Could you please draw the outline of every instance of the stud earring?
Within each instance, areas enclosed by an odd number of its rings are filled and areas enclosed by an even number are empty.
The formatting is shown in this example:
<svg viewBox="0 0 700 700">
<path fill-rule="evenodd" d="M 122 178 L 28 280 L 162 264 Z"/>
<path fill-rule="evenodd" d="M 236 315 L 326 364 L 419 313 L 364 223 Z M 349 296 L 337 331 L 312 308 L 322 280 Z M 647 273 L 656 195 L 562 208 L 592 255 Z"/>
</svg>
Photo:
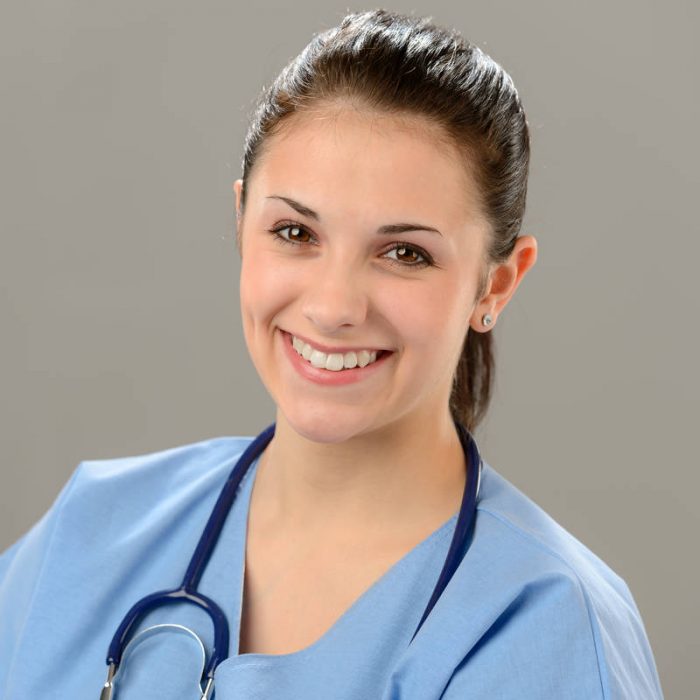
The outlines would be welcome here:
<svg viewBox="0 0 700 700">
<path fill-rule="evenodd" d="M 493 320 L 493 319 L 491 315 L 487 313 L 482 318 L 482 322 L 484 326 L 488 326 L 492 324 Z"/>
</svg>

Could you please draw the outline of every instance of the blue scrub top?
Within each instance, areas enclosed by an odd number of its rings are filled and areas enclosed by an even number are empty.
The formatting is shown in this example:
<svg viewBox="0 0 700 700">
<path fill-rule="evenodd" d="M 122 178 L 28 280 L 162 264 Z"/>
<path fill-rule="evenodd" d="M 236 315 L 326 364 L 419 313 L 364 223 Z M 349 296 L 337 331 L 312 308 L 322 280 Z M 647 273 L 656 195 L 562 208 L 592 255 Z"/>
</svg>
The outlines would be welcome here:
<svg viewBox="0 0 700 700">
<path fill-rule="evenodd" d="M 215 700 L 533 700 L 658 699 L 663 697 L 650 644 L 632 594 L 623 579 L 484 461 L 473 540 L 460 566 L 413 642 L 409 643 L 435 585 L 451 541 L 457 513 L 404 556 L 358 598 L 318 641 L 289 655 L 238 654 L 248 509 L 258 461 L 244 477 L 227 522 L 200 584 L 200 591 L 217 601 L 226 614 L 231 628 L 230 656 L 216 670 Z M 178 585 L 221 487 L 251 437 L 221 437 L 138 457 L 82 462 L 45 517 L 0 557 L 0 695 L 4 700 L 47 699 L 97 700 L 106 676 L 105 654 L 113 634 L 130 605 L 146 594 Z M 191 676 L 196 673 L 197 648 L 185 635 L 145 640 L 127 662 L 119 699 L 198 698 Z M 176 605 L 151 614 L 139 629 L 165 622 L 184 624 L 212 643 L 209 619 L 194 608 Z"/>
</svg>

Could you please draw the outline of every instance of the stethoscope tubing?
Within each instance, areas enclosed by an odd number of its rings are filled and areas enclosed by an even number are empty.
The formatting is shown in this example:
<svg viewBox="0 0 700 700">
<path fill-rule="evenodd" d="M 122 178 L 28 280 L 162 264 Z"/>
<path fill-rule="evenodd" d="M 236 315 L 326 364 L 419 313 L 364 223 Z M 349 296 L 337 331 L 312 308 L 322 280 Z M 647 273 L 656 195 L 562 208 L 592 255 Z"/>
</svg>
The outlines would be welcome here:
<svg viewBox="0 0 700 700">
<path fill-rule="evenodd" d="M 425 610 L 411 639 L 412 642 L 459 566 L 468 547 L 476 512 L 476 505 L 480 488 L 483 463 L 475 441 L 469 431 L 459 422 L 455 421 L 462 447 L 467 460 L 467 475 L 460 510 L 449 550 L 439 577 Z"/>
<path fill-rule="evenodd" d="M 112 676 L 121 662 L 124 650 L 134 629 L 147 613 L 158 607 L 177 602 L 188 602 L 204 610 L 210 617 L 214 630 L 214 643 L 211 655 L 203 673 L 203 680 L 209 689 L 213 684 L 214 670 L 228 655 L 230 633 L 226 616 L 218 604 L 196 590 L 224 525 L 240 485 L 249 468 L 264 450 L 274 436 L 275 428 L 274 422 L 261 432 L 247 447 L 230 473 L 219 495 L 188 565 L 181 584 L 178 588 L 156 592 L 137 601 L 129 610 L 118 627 L 109 645 L 107 662 Z M 460 510 L 449 550 L 432 594 L 411 640 L 415 637 L 459 566 L 468 547 L 474 522 L 483 465 L 476 443 L 467 429 L 455 420 L 461 444 L 468 464 L 466 481 Z"/>
<path fill-rule="evenodd" d="M 210 658 L 205 669 L 205 678 L 212 678 L 216 667 L 228 655 L 229 641 L 229 628 L 224 612 L 214 601 L 200 593 L 196 589 L 226 520 L 240 483 L 251 465 L 262 452 L 274 436 L 275 424 L 273 423 L 258 435 L 248 446 L 231 472 L 221 491 L 191 558 L 180 587 L 175 589 L 156 592 L 137 601 L 127 613 L 115 633 L 109 646 L 107 664 L 118 667 L 127 641 L 132 631 L 148 612 L 162 605 L 178 602 L 189 602 L 204 610 L 211 618 L 214 630 L 214 644 Z"/>
</svg>

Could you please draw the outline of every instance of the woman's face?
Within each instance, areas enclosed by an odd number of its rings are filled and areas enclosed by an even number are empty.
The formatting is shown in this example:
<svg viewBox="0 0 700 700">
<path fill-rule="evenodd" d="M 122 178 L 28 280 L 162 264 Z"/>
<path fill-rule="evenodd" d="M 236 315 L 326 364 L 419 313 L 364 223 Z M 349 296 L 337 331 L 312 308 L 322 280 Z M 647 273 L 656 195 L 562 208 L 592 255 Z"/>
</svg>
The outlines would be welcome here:
<svg viewBox="0 0 700 700">
<path fill-rule="evenodd" d="M 240 294 L 243 328 L 247 345 L 258 374 L 287 422 L 301 435 L 318 442 L 338 442 L 395 425 L 399 420 L 431 420 L 446 416 L 453 376 L 469 324 L 478 325 L 475 300 L 489 227 L 478 204 L 476 186 L 452 149 L 438 143 L 434 129 L 429 123 L 340 108 L 292 116 L 280 133 L 270 137 L 249 181 L 245 211 L 238 224 L 242 259 Z M 379 351 L 377 360 L 365 366 L 333 371 L 341 365 L 363 364 L 369 357 L 360 350 Z M 234 186 L 240 208 L 240 179 Z"/>
</svg>

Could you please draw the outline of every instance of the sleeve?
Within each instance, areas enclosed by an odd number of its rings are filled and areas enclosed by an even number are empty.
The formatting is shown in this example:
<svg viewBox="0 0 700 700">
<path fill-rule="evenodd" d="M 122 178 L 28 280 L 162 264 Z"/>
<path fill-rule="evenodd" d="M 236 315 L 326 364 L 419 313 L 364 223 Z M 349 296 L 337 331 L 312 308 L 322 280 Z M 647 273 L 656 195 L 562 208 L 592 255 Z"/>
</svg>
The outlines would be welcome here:
<svg viewBox="0 0 700 700">
<path fill-rule="evenodd" d="M 631 650 L 637 649 L 638 637 L 632 628 L 606 630 L 580 583 L 572 578 L 558 576 L 552 580 L 536 582 L 529 590 L 525 590 L 494 622 L 454 671 L 440 700 L 493 700 L 517 700 L 524 698 L 531 700 L 617 700 L 664 700 L 652 660 Z M 629 611 L 627 604 L 621 603 L 619 623 Z M 612 637 L 616 637 L 615 645 L 611 646 Z"/>
<path fill-rule="evenodd" d="M 11 673 L 15 653 L 27 619 L 31 612 L 33 596 L 42 574 L 43 567 L 51 548 L 54 533 L 64 505 L 69 495 L 78 471 L 76 470 L 51 507 L 39 521 L 17 541 L 0 555 L 0 660 L 0 697 L 4 696 L 4 690 Z"/>
</svg>

